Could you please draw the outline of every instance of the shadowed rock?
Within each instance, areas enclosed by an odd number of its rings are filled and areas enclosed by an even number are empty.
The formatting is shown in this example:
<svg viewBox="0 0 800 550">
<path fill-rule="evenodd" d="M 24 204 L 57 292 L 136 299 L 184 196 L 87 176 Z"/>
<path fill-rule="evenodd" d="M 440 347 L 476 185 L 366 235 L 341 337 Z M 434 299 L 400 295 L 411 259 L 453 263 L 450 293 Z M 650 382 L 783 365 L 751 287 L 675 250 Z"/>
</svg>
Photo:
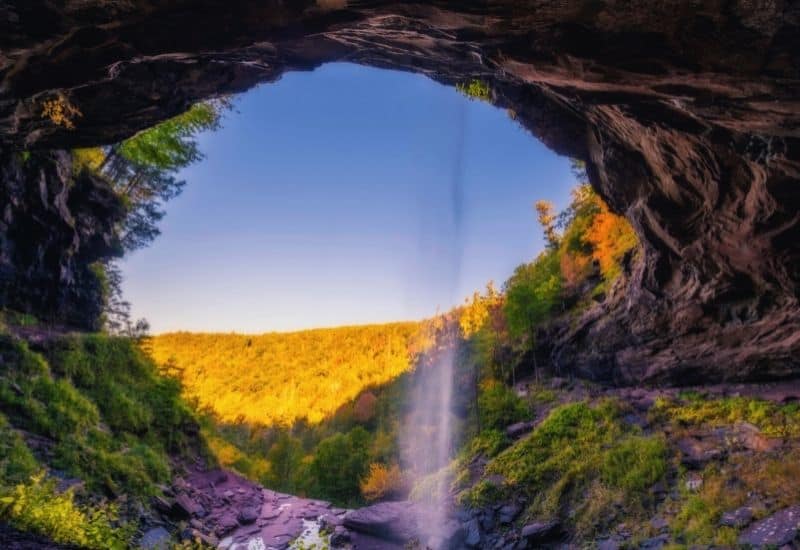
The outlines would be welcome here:
<svg viewBox="0 0 800 550">
<path fill-rule="evenodd" d="M 739 538 L 739 544 L 756 548 L 780 547 L 790 543 L 796 538 L 800 529 L 800 506 L 794 506 L 780 511 L 751 525 Z"/>
<path fill-rule="evenodd" d="M 400 501 L 398 502 L 383 502 L 349 512 L 344 518 L 343 525 L 354 531 L 398 542 L 405 542 L 419 538 L 418 510 L 412 502 Z"/>
<path fill-rule="evenodd" d="M 490 85 L 492 103 L 511 110 L 516 120 L 556 152 L 585 160 L 591 182 L 615 212 L 626 215 L 643 243 L 642 253 L 629 261 L 625 279 L 579 317 L 554 327 L 540 338 L 554 365 L 596 379 L 626 383 L 651 381 L 685 384 L 715 380 L 751 380 L 788 377 L 800 373 L 800 215 L 800 5 L 796 2 L 751 2 L 705 3 L 693 1 L 569 2 L 502 0 L 494 2 L 264 2 L 260 0 L 212 0 L 199 9 L 190 0 L 156 0 L 149 2 L 113 2 L 98 8 L 82 2 L 11 1 L 0 7 L 0 147 L 8 153 L 26 148 L 67 148 L 113 142 L 186 109 L 194 101 L 223 93 L 240 92 L 292 70 L 309 70 L 325 62 L 344 61 L 417 72 L 449 85 L 479 79 Z M 44 116 L 47 101 L 61 101 L 75 112 L 70 126 Z M 74 256 L 68 243 L 54 247 L 55 257 Z M 41 290 L 52 293 L 59 287 L 53 271 Z M 15 230 L 14 224 L 0 227 L 0 240 Z M 11 260 L 8 270 L 24 273 L 18 260 Z M 34 189 L 39 181 L 30 173 L 25 185 Z M 98 224 L 108 216 L 83 214 Z M 46 313 L 51 302 L 31 304 Z M 81 272 L 68 262 L 68 277 Z"/>
</svg>

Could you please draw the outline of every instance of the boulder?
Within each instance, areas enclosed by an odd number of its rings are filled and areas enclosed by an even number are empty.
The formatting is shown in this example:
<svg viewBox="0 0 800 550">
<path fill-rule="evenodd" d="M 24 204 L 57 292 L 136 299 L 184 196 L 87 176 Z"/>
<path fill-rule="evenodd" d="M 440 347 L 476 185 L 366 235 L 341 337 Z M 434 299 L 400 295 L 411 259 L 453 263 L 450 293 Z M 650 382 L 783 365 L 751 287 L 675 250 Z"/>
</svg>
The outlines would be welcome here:
<svg viewBox="0 0 800 550">
<path fill-rule="evenodd" d="M 545 522 L 535 522 L 524 526 L 521 532 L 521 537 L 531 543 L 539 543 L 551 540 L 557 535 L 561 525 L 556 521 L 547 521 Z"/>
<path fill-rule="evenodd" d="M 171 508 L 171 514 L 178 519 L 188 519 L 193 516 L 203 512 L 203 507 L 186 494 L 181 494 L 174 501 Z"/>
<path fill-rule="evenodd" d="M 779 438 L 771 438 L 762 434 L 759 428 L 749 423 L 743 422 L 737 424 L 733 430 L 735 439 L 746 449 L 758 452 L 770 452 L 780 449 L 783 445 L 783 440 Z"/>
<path fill-rule="evenodd" d="M 146 550 L 168 550 L 172 547 L 170 534 L 164 527 L 156 527 L 145 532 L 139 542 L 139 548 Z"/>
<path fill-rule="evenodd" d="M 217 535 L 221 536 L 226 534 L 232 531 L 237 528 L 239 524 L 237 520 L 231 513 L 227 513 L 218 519 L 217 526 L 215 531 Z"/>
<path fill-rule="evenodd" d="M 517 439 L 531 432 L 534 428 L 536 424 L 535 421 L 529 421 L 525 422 L 519 422 L 511 425 L 507 427 L 505 431 L 507 436 L 511 439 Z"/>
<path fill-rule="evenodd" d="M 659 516 L 660 517 L 655 517 L 651 519 L 650 524 L 654 530 L 659 532 L 669 528 L 669 524 L 664 518 Z"/>
<path fill-rule="evenodd" d="M 246 507 L 239 511 L 237 518 L 238 522 L 243 525 L 249 525 L 255 522 L 259 517 L 260 509 L 253 507 Z"/>
<path fill-rule="evenodd" d="M 729 527 L 740 528 L 747 526 L 753 519 L 753 509 L 747 506 L 746 506 L 727 512 L 723 513 L 720 521 L 720 525 Z"/>
<path fill-rule="evenodd" d="M 604 539 L 597 542 L 597 550 L 619 550 L 625 540 L 620 537 L 612 537 L 610 538 Z"/>
<path fill-rule="evenodd" d="M 517 517 L 521 511 L 521 507 L 516 504 L 508 504 L 501 507 L 498 511 L 498 519 L 501 524 L 511 524 Z"/>
<path fill-rule="evenodd" d="M 669 536 L 667 534 L 664 534 L 642 541 L 639 546 L 640 550 L 658 550 L 662 548 L 666 545 L 669 540 Z"/>
<path fill-rule="evenodd" d="M 417 512 L 414 504 L 406 501 L 397 502 L 383 502 L 348 512 L 343 519 L 343 526 L 354 531 L 394 541 L 405 542 L 416 538 L 419 532 Z"/>
<path fill-rule="evenodd" d="M 331 535 L 330 540 L 330 545 L 335 548 L 342 547 L 348 544 L 351 539 L 349 531 L 342 526 L 338 524 L 334 529 Z"/>
<path fill-rule="evenodd" d="M 779 547 L 791 543 L 797 536 L 800 529 L 800 504 L 784 509 L 768 517 L 754 523 L 739 536 L 739 544 L 756 548 Z"/>
<path fill-rule="evenodd" d="M 707 438 L 699 438 L 695 436 L 678 439 L 677 446 L 681 454 L 681 460 L 683 464 L 691 468 L 699 469 L 712 460 L 717 460 L 723 458 L 726 452 L 722 444 L 722 442 Z"/>
<path fill-rule="evenodd" d="M 155 496 L 152 500 L 152 504 L 155 509 L 160 512 L 164 514 L 168 514 L 172 511 L 173 503 L 165 498 L 160 496 Z"/>
<path fill-rule="evenodd" d="M 481 542 L 482 536 L 480 525 L 480 523 L 477 518 L 473 518 L 465 524 L 464 528 L 465 532 L 465 537 L 464 544 L 470 548 L 478 548 Z"/>
</svg>

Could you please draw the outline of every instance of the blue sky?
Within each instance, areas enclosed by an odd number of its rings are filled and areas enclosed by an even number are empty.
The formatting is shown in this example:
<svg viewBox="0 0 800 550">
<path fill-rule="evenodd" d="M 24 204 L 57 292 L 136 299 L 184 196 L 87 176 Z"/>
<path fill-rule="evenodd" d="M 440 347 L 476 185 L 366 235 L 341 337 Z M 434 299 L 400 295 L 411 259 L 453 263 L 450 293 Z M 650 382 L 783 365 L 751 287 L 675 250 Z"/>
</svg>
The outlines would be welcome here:
<svg viewBox="0 0 800 550">
<path fill-rule="evenodd" d="M 573 181 L 568 159 L 557 157 L 500 110 L 465 97 L 422 76 L 333 63 L 310 73 L 290 73 L 277 83 L 260 86 L 237 98 L 235 111 L 226 115 L 222 130 L 200 136 L 205 159 L 180 174 L 188 182 L 183 194 L 168 205 L 161 236 L 149 247 L 132 254 L 122 262 L 125 297 L 132 302 L 134 315 L 147 317 L 155 333 L 175 330 L 259 332 L 422 318 L 455 304 L 491 279 L 500 285 L 520 262 L 531 260 L 544 246 L 531 204 L 541 198 L 565 207 Z"/>
</svg>

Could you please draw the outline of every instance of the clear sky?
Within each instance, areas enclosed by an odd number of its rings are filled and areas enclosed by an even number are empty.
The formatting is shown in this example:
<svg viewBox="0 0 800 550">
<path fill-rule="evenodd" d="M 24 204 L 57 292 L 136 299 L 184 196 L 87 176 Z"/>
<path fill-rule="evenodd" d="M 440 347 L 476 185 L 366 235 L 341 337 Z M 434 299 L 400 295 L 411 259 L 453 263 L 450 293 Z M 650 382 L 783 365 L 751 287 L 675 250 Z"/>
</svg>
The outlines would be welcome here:
<svg viewBox="0 0 800 550">
<path fill-rule="evenodd" d="M 133 253 L 122 263 L 125 293 L 136 317 L 147 317 L 155 333 L 175 330 L 259 332 L 422 318 L 456 304 L 491 279 L 500 285 L 520 262 L 531 260 L 544 246 L 531 204 L 541 198 L 565 207 L 573 181 L 568 159 L 556 156 L 499 109 L 467 98 L 422 76 L 335 63 L 309 73 L 290 73 L 277 83 L 260 86 L 237 98 L 220 131 L 200 136 L 205 159 L 180 174 L 188 182 L 182 195 L 168 204 L 161 235 L 150 247 Z"/>
</svg>

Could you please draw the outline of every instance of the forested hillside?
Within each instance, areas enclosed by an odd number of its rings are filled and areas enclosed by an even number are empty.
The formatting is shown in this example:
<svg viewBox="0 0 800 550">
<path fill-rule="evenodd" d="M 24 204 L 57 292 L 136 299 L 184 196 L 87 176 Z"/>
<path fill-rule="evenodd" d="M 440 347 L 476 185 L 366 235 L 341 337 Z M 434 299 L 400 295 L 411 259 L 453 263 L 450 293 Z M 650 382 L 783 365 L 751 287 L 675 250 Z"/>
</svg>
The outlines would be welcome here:
<svg viewBox="0 0 800 550">
<path fill-rule="evenodd" d="M 288 333 L 272 333 L 259 335 L 180 333 L 159 335 L 149 339 L 148 345 L 154 359 L 182 381 L 186 396 L 195 401 L 200 409 L 213 412 L 219 421 L 227 423 L 245 423 L 262 426 L 289 426 L 301 420 L 314 425 L 332 416 L 341 406 L 357 397 L 365 389 L 387 383 L 410 369 L 414 356 L 424 345 L 421 323 L 408 323 L 320 329 Z"/>
</svg>

